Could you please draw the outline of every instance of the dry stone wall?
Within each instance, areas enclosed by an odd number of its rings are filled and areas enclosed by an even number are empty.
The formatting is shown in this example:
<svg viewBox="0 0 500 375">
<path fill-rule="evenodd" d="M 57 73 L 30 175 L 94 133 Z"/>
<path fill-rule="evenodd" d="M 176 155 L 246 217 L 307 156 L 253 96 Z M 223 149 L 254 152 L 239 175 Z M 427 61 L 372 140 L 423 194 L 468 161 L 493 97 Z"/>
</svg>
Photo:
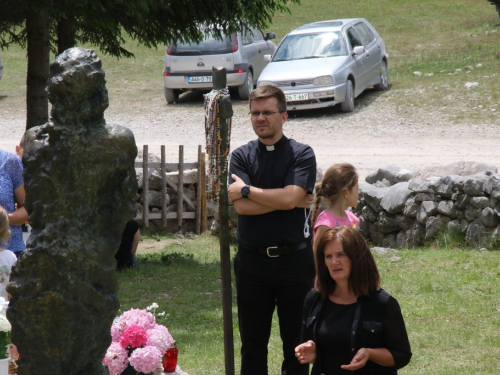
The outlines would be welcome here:
<svg viewBox="0 0 500 375">
<path fill-rule="evenodd" d="M 393 166 L 384 167 L 367 176 L 364 183 L 360 183 L 360 196 L 358 204 L 354 211 L 360 218 L 360 230 L 366 239 L 372 240 L 374 245 L 393 248 L 414 247 L 423 245 L 425 241 L 433 239 L 443 230 L 453 230 L 463 234 L 469 247 L 487 246 L 495 238 L 500 239 L 500 176 L 496 167 L 480 163 L 468 162 L 459 162 L 441 167 L 425 168 L 414 173 L 408 170 Z"/>
</svg>

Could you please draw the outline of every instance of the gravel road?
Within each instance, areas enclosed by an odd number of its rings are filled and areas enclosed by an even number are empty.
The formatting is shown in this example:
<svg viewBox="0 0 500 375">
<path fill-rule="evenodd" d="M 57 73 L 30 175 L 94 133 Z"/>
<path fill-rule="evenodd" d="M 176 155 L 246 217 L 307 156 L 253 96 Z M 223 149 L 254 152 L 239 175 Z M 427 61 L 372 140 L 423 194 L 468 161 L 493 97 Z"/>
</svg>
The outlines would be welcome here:
<svg viewBox="0 0 500 375">
<path fill-rule="evenodd" d="M 290 117 L 283 129 L 287 136 L 312 146 L 316 154 L 319 167 L 323 170 L 335 162 L 348 161 L 358 168 L 361 178 L 383 166 L 391 164 L 417 171 L 422 166 L 444 165 L 456 161 L 472 161 L 488 163 L 500 168 L 500 123 L 483 123 L 455 124 L 439 111 L 430 112 L 429 108 L 408 107 L 402 108 L 393 103 L 396 95 L 402 95 L 402 90 L 389 90 L 381 93 L 369 90 L 356 99 L 355 112 L 344 114 L 335 109 L 328 109 L 290 113 Z M 185 162 L 195 161 L 198 145 L 205 146 L 203 99 L 201 93 L 187 93 L 181 96 L 180 104 L 167 105 L 161 94 L 145 101 L 138 97 L 132 100 L 120 100 L 120 95 L 110 91 L 110 107 L 105 114 L 107 123 L 123 125 L 130 128 L 134 134 L 139 148 L 148 143 L 150 152 L 159 154 L 161 144 L 166 145 L 168 162 L 178 161 L 178 145 L 184 145 Z M 0 148 L 12 150 L 21 137 L 25 123 L 24 101 L 5 98 L 0 101 Z M 234 113 L 231 137 L 231 148 L 235 148 L 254 138 L 248 114 L 248 101 L 233 100 Z"/>
</svg>

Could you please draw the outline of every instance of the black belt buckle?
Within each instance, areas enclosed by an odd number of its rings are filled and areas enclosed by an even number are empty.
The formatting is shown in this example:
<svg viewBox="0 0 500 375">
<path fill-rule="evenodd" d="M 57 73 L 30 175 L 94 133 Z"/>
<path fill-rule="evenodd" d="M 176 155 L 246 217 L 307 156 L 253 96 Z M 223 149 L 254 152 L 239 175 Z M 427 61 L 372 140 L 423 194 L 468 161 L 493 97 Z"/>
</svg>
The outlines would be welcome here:
<svg viewBox="0 0 500 375">
<path fill-rule="evenodd" d="M 270 252 L 270 250 L 272 251 L 274 249 L 278 249 L 278 246 L 270 246 L 272 247 L 267 247 L 266 252 L 267 252 L 267 256 L 270 257 L 279 257 L 279 254 L 272 255 Z"/>
</svg>

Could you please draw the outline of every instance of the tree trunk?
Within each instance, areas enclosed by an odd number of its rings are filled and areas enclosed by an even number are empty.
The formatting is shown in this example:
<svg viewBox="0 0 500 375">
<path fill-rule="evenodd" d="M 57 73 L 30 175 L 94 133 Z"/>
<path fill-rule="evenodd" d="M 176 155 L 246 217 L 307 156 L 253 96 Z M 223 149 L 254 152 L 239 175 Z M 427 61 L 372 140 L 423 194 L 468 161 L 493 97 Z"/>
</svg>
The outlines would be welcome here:
<svg viewBox="0 0 500 375">
<path fill-rule="evenodd" d="M 45 11 L 41 13 L 30 11 L 27 16 L 26 22 L 27 34 L 28 57 L 27 76 L 27 112 L 26 129 L 46 123 L 48 119 L 48 101 L 47 94 L 45 90 L 49 75 L 49 28 L 47 12 Z"/>
<path fill-rule="evenodd" d="M 76 43 L 75 40 L 75 32 L 74 21 L 73 17 L 70 17 L 58 20 L 57 31 L 58 55 L 64 52 L 66 49 L 74 47 Z"/>
</svg>

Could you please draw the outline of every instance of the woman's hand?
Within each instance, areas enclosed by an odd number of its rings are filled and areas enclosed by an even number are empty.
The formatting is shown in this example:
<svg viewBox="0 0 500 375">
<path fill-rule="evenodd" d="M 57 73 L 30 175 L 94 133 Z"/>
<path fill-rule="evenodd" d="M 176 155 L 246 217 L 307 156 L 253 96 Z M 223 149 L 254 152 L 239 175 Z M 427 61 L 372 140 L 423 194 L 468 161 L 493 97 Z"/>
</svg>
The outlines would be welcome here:
<svg viewBox="0 0 500 375">
<path fill-rule="evenodd" d="M 342 369 L 352 371 L 357 370 L 365 366 L 367 361 L 369 360 L 370 355 L 369 350 L 365 348 L 360 348 L 356 354 L 353 358 L 350 364 L 341 366 Z"/>
<path fill-rule="evenodd" d="M 314 362 L 316 358 L 316 346 L 314 342 L 315 341 L 310 340 L 305 343 L 301 344 L 295 348 L 295 354 L 297 358 L 301 364 L 311 363 L 315 363 Z"/>
</svg>

